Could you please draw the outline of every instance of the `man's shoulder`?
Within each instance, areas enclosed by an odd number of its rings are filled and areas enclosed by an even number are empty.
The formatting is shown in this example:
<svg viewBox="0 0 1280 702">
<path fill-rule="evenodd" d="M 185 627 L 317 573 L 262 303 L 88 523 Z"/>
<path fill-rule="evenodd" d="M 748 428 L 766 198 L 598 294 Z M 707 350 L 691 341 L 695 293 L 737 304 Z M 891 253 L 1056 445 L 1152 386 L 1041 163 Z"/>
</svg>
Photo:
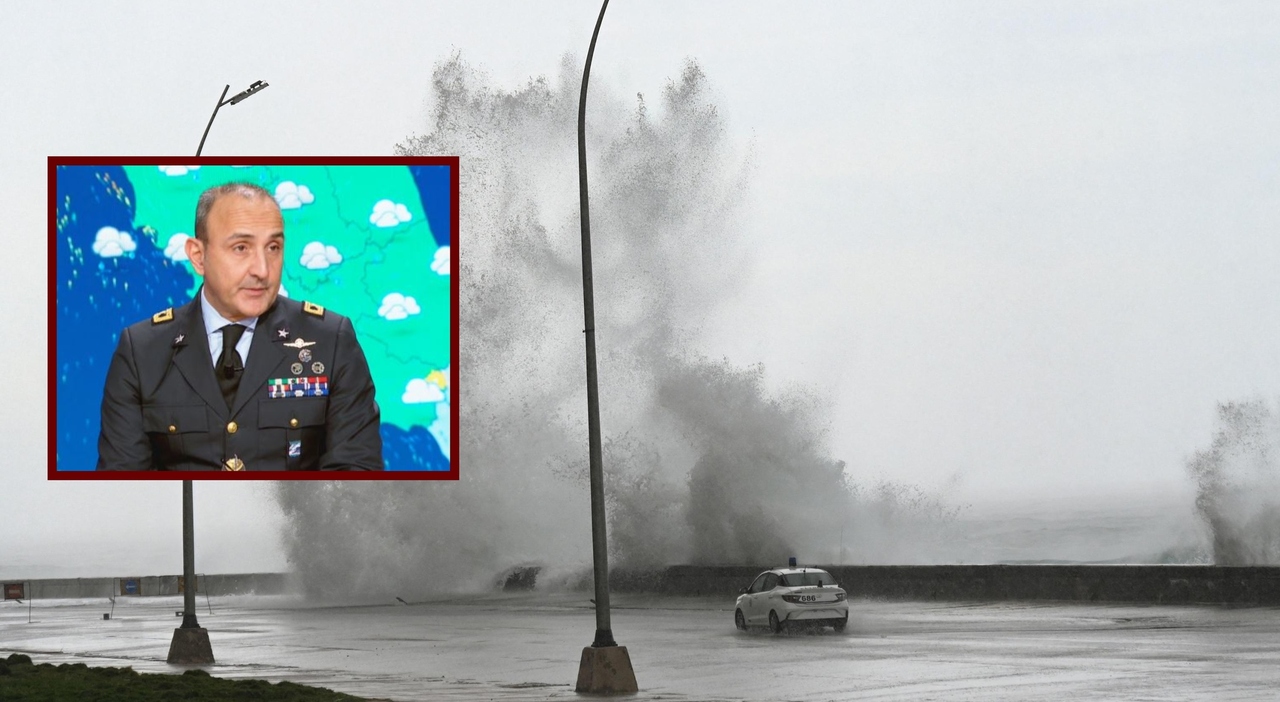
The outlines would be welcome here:
<svg viewBox="0 0 1280 702">
<path fill-rule="evenodd" d="M 191 312 L 192 305 L 188 303 L 180 306 L 167 308 L 156 312 L 152 316 L 129 325 L 125 331 L 134 344 L 143 344 L 157 340 L 165 340 L 169 343 L 177 343 L 173 340 L 185 333 L 187 317 Z"/>
<path fill-rule="evenodd" d="M 294 326 L 299 330 L 305 329 L 335 333 L 345 326 L 350 327 L 349 318 L 313 302 L 296 300 L 282 296 L 277 298 L 277 303 L 279 318 Z"/>
<path fill-rule="evenodd" d="M 279 296 L 277 300 L 277 305 L 284 316 L 292 320 L 301 320 L 307 324 L 337 327 L 348 318 L 343 315 L 316 303 Z"/>
</svg>

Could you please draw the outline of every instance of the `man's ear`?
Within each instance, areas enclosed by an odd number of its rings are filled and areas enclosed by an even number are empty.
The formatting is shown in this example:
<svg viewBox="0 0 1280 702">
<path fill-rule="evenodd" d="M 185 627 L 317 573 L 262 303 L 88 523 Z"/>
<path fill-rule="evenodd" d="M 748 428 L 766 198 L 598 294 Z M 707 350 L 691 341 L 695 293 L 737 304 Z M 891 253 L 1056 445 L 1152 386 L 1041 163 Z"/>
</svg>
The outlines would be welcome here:
<svg viewBox="0 0 1280 702">
<path fill-rule="evenodd" d="M 204 243 L 193 236 L 187 238 L 185 242 L 185 253 L 198 274 L 204 276 Z"/>
</svg>

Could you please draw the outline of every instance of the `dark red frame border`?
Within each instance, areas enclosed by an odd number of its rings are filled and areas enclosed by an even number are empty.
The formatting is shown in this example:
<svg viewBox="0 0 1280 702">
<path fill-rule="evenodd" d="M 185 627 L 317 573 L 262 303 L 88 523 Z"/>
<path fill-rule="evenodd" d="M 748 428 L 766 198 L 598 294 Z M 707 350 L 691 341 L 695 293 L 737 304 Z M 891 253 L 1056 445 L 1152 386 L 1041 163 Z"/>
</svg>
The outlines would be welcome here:
<svg viewBox="0 0 1280 702">
<path fill-rule="evenodd" d="M 48 345 L 47 355 L 48 407 L 48 480 L 458 480 L 460 460 L 459 391 L 460 291 L 459 156 L 357 157 L 71 157 L 49 156 L 48 161 Z M 56 168 L 62 165 L 88 166 L 101 165 L 205 165 L 220 166 L 243 165 L 324 165 L 328 166 L 397 165 L 448 166 L 450 170 L 451 339 L 450 362 L 451 403 L 450 410 L 450 469 L 446 471 L 323 471 L 109 471 L 57 471 L 57 289 Z"/>
</svg>

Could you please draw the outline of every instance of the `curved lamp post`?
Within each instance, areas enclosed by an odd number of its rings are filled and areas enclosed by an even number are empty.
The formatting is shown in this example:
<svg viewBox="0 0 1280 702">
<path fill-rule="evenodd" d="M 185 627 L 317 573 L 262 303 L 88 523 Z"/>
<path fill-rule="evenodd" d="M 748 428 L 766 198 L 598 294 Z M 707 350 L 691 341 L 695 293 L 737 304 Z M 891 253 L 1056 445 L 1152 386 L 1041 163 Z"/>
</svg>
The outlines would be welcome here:
<svg viewBox="0 0 1280 702">
<path fill-rule="evenodd" d="M 589 444 L 590 485 L 596 629 L 593 645 L 583 649 L 576 688 L 577 692 L 603 693 L 635 692 L 638 688 L 627 650 L 614 641 L 610 620 L 606 522 L 603 482 L 602 456 L 594 324 L 594 309 L 590 235 L 585 129 L 586 102 L 590 69 L 596 42 L 608 2 L 604 0 L 591 40 L 583 73 L 578 114 L 578 148 L 582 261 L 583 281 Z"/>
<path fill-rule="evenodd" d="M 207 630 L 199 625 L 196 615 L 195 597 L 197 584 L 194 561 L 194 537 L 193 488 L 191 480 L 184 480 L 182 487 L 183 511 L 183 586 L 184 602 L 183 621 L 180 627 L 175 630 L 167 660 L 171 664 L 205 665 L 215 663 Z M 228 100 L 224 100 L 230 85 L 225 86 L 199 144 L 196 155 L 200 156 L 205 140 L 220 107 L 226 104 L 234 105 L 268 86 L 264 81 L 256 81 L 247 89 Z"/>
<path fill-rule="evenodd" d="M 207 136 L 220 107 L 227 104 L 234 105 L 245 99 L 251 95 L 269 86 L 269 84 L 262 81 L 256 81 L 245 90 L 239 93 L 228 100 L 224 100 L 225 96 L 229 89 L 229 85 L 225 86 L 222 93 L 203 134 L 196 153 L 197 158 L 200 156 Z"/>
</svg>

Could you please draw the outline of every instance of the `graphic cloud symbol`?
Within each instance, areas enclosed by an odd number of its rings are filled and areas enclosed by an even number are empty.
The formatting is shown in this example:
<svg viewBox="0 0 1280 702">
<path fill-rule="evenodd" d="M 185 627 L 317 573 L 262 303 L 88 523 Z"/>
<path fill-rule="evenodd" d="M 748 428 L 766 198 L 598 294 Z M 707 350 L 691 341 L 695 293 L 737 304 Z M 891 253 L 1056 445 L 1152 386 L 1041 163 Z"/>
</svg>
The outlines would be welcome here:
<svg viewBox="0 0 1280 702">
<path fill-rule="evenodd" d="M 394 292 L 385 296 L 378 311 L 380 316 L 390 321 L 405 319 L 409 316 L 419 314 L 421 310 L 415 298 Z"/>
<path fill-rule="evenodd" d="M 120 231 L 111 226 L 104 226 L 96 232 L 95 240 L 91 249 L 102 258 L 112 258 L 121 256 L 126 253 L 130 253 L 136 250 L 136 243 L 129 233 Z"/>
<path fill-rule="evenodd" d="M 201 166 L 191 166 L 172 165 L 168 166 L 158 166 L 158 169 L 167 176 L 182 176 L 187 174 L 192 171 L 199 170 Z"/>
<path fill-rule="evenodd" d="M 406 404 L 436 403 L 444 400 L 444 394 L 439 386 L 422 378 L 414 378 L 409 381 L 402 396 L 402 401 Z"/>
<path fill-rule="evenodd" d="M 312 241 L 305 246 L 300 261 L 303 266 L 311 270 L 322 270 L 342 262 L 342 257 L 335 247 L 326 245 L 318 241 Z"/>
<path fill-rule="evenodd" d="M 440 275 L 445 276 L 450 274 L 451 260 L 451 250 L 449 246 L 444 246 L 437 249 L 431 264 L 431 269 Z"/>
<path fill-rule="evenodd" d="M 275 187 L 274 198 L 282 210 L 291 209 L 299 209 L 304 205 L 313 203 L 315 198 L 307 186 L 297 184 L 292 181 L 283 181 Z"/>
<path fill-rule="evenodd" d="M 387 228 L 394 227 L 402 223 L 410 221 L 411 215 L 405 205 L 396 203 L 388 199 L 382 199 L 375 204 L 369 219 L 370 223 L 381 228 Z"/>
<path fill-rule="evenodd" d="M 278 295 L 284 297 L 289 297 L 287 290 L 282 282 L 279 288 Z"/>
<path fill-rule="evenodd" d="M 437 418 L 433 422 L 428 429 L 429 433 L 435 438 L 442 452 L 446 458 L 450 458 L 450 417 L 449 406 L 446 402 L 436 405 L 437 411 Z"/>
<path fill-rule="evenodd" d="M 176 233 L 169 238 L 164 253 L 166 257 L 175 262 L 185 261 L 189 260 L 185 250 L 185 242 L 190 236 L 184 233 Z"/>
</svg>

